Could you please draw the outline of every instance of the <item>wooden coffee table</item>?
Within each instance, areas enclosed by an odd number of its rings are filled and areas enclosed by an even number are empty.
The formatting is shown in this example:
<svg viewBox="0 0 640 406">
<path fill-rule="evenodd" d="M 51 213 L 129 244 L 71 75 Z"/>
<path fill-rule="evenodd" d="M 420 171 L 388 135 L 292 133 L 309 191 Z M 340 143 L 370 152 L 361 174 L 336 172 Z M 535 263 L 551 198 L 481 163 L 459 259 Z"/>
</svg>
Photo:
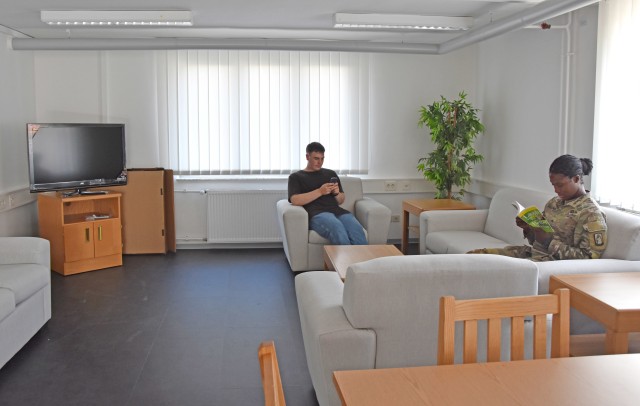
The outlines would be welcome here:
<svg viewBox="0 0 640 406">
<path fill-rule="evenodd" d="M 442 210 L 474 210 L 475 206 L 457 200 L 449 199 L 414 199 L 412 200 L 404 200 L 402 206 L 403 211 L 402 224 L 402 230 L 401 251 L 405 254 L 407 253 L 409 228 L 409 213 L 419 217 L 423 211 Z"/>
<path fill-rule="evenodd" d="M 324 264 L 325 270 L 337 272 L 342 280 L 345 280 L 347 269 L 350 265 L 361 262 L 381 257 L 394 256 L 403 256 L 402 252 L 393 245 L 324 245 Z"/>
<path fill-rule="evenodd" d="M 601 273 L 583 274 L 551 275 L 549 283 L 549 291 L 552 292 L 559 288 L 570 288 L 570 306 L 604 325 L 606 329 L 605 346 L 605 353 L 610 354 L 628 353 L 629 332 L 640 332 L 640 272 L 624 272 L 620 273 Z"/>
</svg>

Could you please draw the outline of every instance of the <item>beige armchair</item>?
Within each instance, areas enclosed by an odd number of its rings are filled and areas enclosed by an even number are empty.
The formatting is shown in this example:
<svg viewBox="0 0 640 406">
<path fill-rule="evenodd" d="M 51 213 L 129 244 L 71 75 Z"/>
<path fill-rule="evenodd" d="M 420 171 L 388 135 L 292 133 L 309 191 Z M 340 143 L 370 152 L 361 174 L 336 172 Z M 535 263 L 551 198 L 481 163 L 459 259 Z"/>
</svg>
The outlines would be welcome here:
<svg viewBox="0 0 640 406">
<path fill-rule="evenodd" d="M 285 253 L 293 272 L 323 269 L 323 246 L 330 243 L 314 231 L 309 230 L 308 214 L 302 206 L 294 206 L 285 199 L 277 201 L 277 211 L 279 227 L 283 242 Z M 342 187 L 345 193 L 346 199 L 341 206 L 353 213 L 364 228 L 369 244 L 386 244 L 391 217 L 391 210 L 377 201 L 363 197 L 361 178 L 341 177 Z"/>
</svg>

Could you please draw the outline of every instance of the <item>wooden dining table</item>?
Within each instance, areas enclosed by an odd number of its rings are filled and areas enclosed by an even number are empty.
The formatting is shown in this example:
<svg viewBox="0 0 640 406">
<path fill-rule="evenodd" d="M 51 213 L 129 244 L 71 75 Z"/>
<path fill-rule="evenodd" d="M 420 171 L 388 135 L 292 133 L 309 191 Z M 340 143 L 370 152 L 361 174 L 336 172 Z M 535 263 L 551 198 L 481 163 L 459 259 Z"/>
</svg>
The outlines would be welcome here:
<svg viewBox="0 0 640 406">
<path fill-rule="evenodd" d="M 619 406 L 640 404 L 640 354 L 619 354 L 611 355 L 468 364 L 343 371 L 334 372 L 334 383 L 344 406 L 354 406 L 455 405 L 493 406 L 502 405 L 570 405 L 591 406 L 614 405 Z"/>
</svg>

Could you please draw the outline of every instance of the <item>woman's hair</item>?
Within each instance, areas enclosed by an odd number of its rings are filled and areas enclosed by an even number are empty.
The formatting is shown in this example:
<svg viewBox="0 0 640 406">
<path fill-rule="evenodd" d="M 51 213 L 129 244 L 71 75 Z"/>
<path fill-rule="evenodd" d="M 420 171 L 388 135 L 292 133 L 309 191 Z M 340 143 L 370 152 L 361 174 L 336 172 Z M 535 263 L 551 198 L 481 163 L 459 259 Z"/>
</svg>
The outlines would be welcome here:
<svg viewBox="0 0 640 406">
<path fill-rule="evenodd" d="M 570 154 L 566 154 L 555 159 L 550 166 L 549 173 L 562 174 L 568 177 L 580 176 L 589 175 L 593 168 L 592 160 L 588 158 L 578 158 Z"/>
</svg>

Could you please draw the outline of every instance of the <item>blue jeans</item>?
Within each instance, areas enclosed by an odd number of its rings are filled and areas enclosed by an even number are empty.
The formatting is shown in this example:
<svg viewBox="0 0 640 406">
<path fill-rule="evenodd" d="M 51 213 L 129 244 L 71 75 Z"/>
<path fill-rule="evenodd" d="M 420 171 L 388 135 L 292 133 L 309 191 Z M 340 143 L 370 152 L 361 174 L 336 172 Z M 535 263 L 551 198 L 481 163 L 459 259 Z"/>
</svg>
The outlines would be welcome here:
<svg viewBox="0 0 640 406">
<path fill-rule="evenodd" d="M 363 228 L 352 213 L 348 213 L 338 216 L 329 212 L 322 212 L 312 217 L 310 224 L 310 229 L 315 231 L 321 236 L 329 240 L 334 245 L 366 245 L 367 242 Z"/>
</svg>

